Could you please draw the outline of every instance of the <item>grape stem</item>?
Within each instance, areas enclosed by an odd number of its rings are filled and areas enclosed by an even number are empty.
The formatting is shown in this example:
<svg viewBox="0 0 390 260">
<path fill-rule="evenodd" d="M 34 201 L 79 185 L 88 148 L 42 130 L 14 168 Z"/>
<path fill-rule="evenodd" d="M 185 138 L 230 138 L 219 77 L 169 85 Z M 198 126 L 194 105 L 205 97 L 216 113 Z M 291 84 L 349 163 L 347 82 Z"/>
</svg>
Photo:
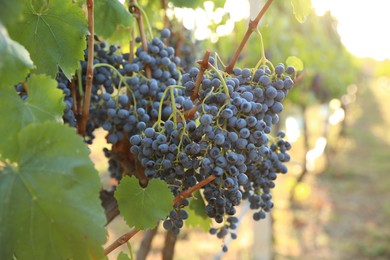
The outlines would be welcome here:
<svg viewBox="0 0 390 260">
<path fill-rule="evenodd" d="M 86 82 L 86 86 L 84 94 L 84 98 L 82 116 L 81 120 L 78 125 L 78 133 L 82 136 L 84 136 L 86 131 L 87 122 L 89 114 L 89 110 L 91 97 L 93 74 L 94 47 L 94 0 L 87 0 L 88 18 L 88 27 L 89 31 L 88 44 L 88 59 L 87 63 Z M 81 78 L 78 79 L 81 80 Z"/>
<path fill-rule="evenodd" d="M 140 231 L 140 230 L 133 228 L 135 229 L 133 229 L 127 233 L 126 233 L 120 237 L 103 251 L 106 256 L 114 250 L 120 246 L 124 244 Z"/>
<path fill-rule="evenodd" d="M 145 33 L 144 26 L 142 18 L 142 12 L 138 5 L 136 0 L 131 0 L 130 3 L 129 11 L 134 14 L 135 14 L 141 39 L 142 49 L 146 53 L 148 49 L 146 36 Z M 145 68 L 146 77 L 150 79 L 152 75 L 151 74 L 151 70 L 150 66 L 147 65 Z"/>
<path fill-rule="evenodd" d="M 252 32 L 256 30 L 259 23 L 261 19 L 266 12 L 273 1 L 274 0 L 268 0 L 261 10 L 260 11 L 255 19 L 249 21 L 248 28 L 233 58 L 230 63 L 227 67 L 225 71 L 226 72 L 230 74 L 232 72 L 236 62 L 237 61 L 239 56 L 247 42 Z"/>
<path fill-rule="evenodd" d="M 294 85 L 296 85 L 300 83 L 305 77 L 307 73 L 307 71 L 305 70 L 297 76 L 295 77 L 294 81 Z"/>
<path fill-rule="evenodd" d="M 188 189 L 182 192 L 174 198 L 173 204 L 180 204 L 181 200 L 188 197 L 194 192 L 200 189 L 212 181 L 216 179 L 216 176 L 214 175 L 210 175 L 210 176 L 200 182 Z"/>
<path fill-rule="evenodd" d="M 22 82 L 22 86 L 23 90 L 27 93 L 25 94 L 28 94 L 28 90 L 26 86 L 26 81 Z"/>
<path fill-rule="evenodd" d="M 205 71 L 209 66 L 210 50 L 207 50 L 203 59 L 204 60 L 198 61 L 198 63 L 200 66 L 200 71 L 198 75 L 196 80 L 194 89 L 191 96 L 191 100 L 194 101 L 198 98 L 199 98 L 199 87 L 203 78 L 204 73 Z"/>
<path fill-rule="evenodd" d="M 161 7 L 164 11 L 163 23 L 165 28 L 168 28 L 169 26 L 169 19 L 167 15 L 167 0 L 161 0 Z"/>
<path fill-rule="evenodd" d="M 132 33 L 132 37 L 130 43 L 129 57 L 128 60 L 130 62 L 132 62 L 134 58 L 134 54 L 135 38 L 135 31 L 134 27 L 132 27 L 131 32 Z"/>
<path fill-rule="evenodd" d="M 77 96 L 76 90 L 75 79 L 77 78 L 73 77 L 70 83 L 70 87 L 72 99 L 75 101 L 77 100 L 76 96 Z M 77 107 L 77 102 L 73 102 L 72 106 L 72 110 L 75 116 L 76 115 L 78 114 Z"/>
<path fill-rule="evenodd" d="M 178 34 L 177 41 L 175 49 L 176 56 L 181 57 L 182 53 L 182 49 L 184 38 L 183 34 L 184 32 L 184 25 L 182 24 L 180 24 L 179 31 L 176 33 Z"/>
</svg>

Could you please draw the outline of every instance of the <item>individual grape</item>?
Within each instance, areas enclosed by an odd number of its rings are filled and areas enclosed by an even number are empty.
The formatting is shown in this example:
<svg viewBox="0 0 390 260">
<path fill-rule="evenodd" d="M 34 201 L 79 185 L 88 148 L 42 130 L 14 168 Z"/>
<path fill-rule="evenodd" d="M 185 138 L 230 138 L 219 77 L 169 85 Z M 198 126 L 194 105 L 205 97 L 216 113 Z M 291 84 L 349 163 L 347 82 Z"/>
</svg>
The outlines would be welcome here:
<svg viewBox="0 0 390 260">
<path fill-rule="evenodd" d="M 120 109 L 117 114 L 119 118 L 124 119 L 126 119 L 129 115 L 129 111 L 125 109 Z"/>
<path fill-rule="evenodd" d="M 290 75 L 293 75 L 295 72 L 295 68 L 291 66 L 287 66 L 286 69 L 286 73 Z"/>
<path fill-rule="evenodd" d="M 251 76 L 251 72 L 250 69 L 246 68 L 244 68 L 241 72 L 241 76 L 244 78 L 249 78 Z"/>
<path fill-rule="evenodd" d="M 173 226 L 172 221 L 168 220 L 164 220 L 163 222 L 163 226 L 165 230 L 171 230 Z"/>
<path fill-rule="evenodd" d="M 215 134 L 214 140 L 217 145 L 222 145 L 225 141 L 225 136 L 222 134 L 217 134 L 216 136 Z"/>
<path fill-rule="evenodd" d="M 102 95 L 102 99 L 107 102 L 108 101 L 111 99 L 111 95 L 107 93 L 103 93 Z"/>
<path fill-rule="evenodd" d="M 123 107 L 127 105 L 129 101 L 128 96 L 124 94 L 123 94 L 118 97 L 118 101 Z"/>
<path fill-rule="evenodd" d="M 265 87 L 271 84 L 271 82 L 270 78 L 266 75 L 262 75 L 259 80 L 260 84 Z"/>
<path fill-rule="evenodd" d="M 276 97 L 277 95 L 277 91 L 273 86 L 269 86 L 266 90 L 265 93 L 268 98 L 272 99 Z"/>
<path fill-rule="evenodd" d="M 294 83 L 291 78 L 287 77 L 286 77 L 284 81 L 284 88 L 288 90 L 290 90 L 293 86 Z"/>
<path fill-rule="evenodd" d="M 226 118 L 224 119 L 228 119 L 231 118 L 234 114 L 232 110 L 228 108 L 224 109 L 221 113 L 221 117 Z"/>
<path fill-rule="evenodd" d="M 217 233 L 218 230 L 215 228 L 210 228 L 209 231 L 209 233 L 213 235 Z"/>
<path fill-rule="evenodd" d="M 283 110 L 283 106 L 282 103 L 278 102 L 275 102 L 272 106 L 272 108 L 271 108 L 274 113 L 279 113 Z"/>
<path fill-rule="evenodd" d="M 149 127 L 150 128 L 147 128 L 144 130 L 145 136 L 150 138 L 154 137 L 155 133 L 155 130 L 154 129 Z"/>
<path fill-rule="evenodd" d="M 202 115 L 200 119 L 200 123 L 203 125 L 209 125 L 211 124 L 213 119 L 212 115 L 208 114 L 203 114 L 205 115 Z"/>
<path fill-rule="evenodd" d="M 279 64 L 275 66 L 275 72 L 277 75 L 281 75 L 284 71 L 284 66 L 283 64 Z"/>
<path fill-rule="evenodd" d="M 112 133 L 113 134 L 108 135 L 107 140 L 107 142 L 113 144 L 117 143 L 119 138 L 118 137 L 116 134 Z"/>
</svg>

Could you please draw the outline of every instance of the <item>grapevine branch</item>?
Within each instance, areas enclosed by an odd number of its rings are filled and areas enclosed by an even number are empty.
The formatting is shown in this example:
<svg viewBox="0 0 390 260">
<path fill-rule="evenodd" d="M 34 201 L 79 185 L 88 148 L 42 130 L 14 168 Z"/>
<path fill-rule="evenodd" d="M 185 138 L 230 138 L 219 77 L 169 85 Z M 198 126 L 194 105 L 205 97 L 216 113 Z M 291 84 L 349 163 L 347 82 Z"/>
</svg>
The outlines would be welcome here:
<svg viewBox="0 0 390 260">
<path fill-rule="evenodd" d="M 131 12 L 135 14 L 137 22 L 140 35 L 141 39 L 142 49 L 143 51 L 147 52 L 148 49 L 144 26 L 142 18 L 142 13 L 138 6 L 137 1 L 135 0 L 131 0 L 130 3 L 131 5 L 129 9 L 130 11 Z M 151 78 L 151 70 L 150 66 L 146 66 L 145 68 L 146 76 L 147 78 Z"/>
<path fill-rule="evenodd" d="M 307 71 L 305 70 L 297 76 L 294 80 L 294 85 L 296 85 L 300 83 L 305 77 L 307 73 Z"/>
<path fill-rule="evenodd" d="M 75 77 L 73 77 L 70 83 L 70 87 L 71 91 L 72 99 L 75 101 L 77 100 L 76 95 L 77 97 L 76 88 L 75 81 Z M 76 116 L 78 114 L 77 107 L 77 103 L 78 102 L 73 102 L 72 107 L 73 112 Z"/>
<path fill-rule="evenodd" d="M 255 19 L 250 21 L 248 25 L 248 28 L 240 44 L 229 65 L 227 66 L 225 71 L 230 74 L 233 70 L 234 67 L 237 60 L 248 40 L 253 31 L 255 31 L 261 19 L 268 9 L 271 4 L 272 4 L 273 0 L 268 0 L 261 10 L 260 11 Z"/>
<path fill-rule="evenodd" d="M 88 44 L 88 59 L 86 77 L 86 85 L 84 97 L 82 116 L 81 120 L 78 126 L 78 133 L 83 136 L 85 135 L 87 122 L 89 114 L 90 101 L 91 97 L 93 74 L 94 47 L 94 0 L 87 0 L 88 18 L 88 27 L 89 31 Z"/>
<path fill-rule="evenodd" d="M 178 204 L 180 203 L 182 199 L 189 197 L 192 193 L 198 190 L 206 185 L 217 178 L 216 177 L 215 175 L 210 175 L 210 176 L 200 182 L 188 189 L 182 192 L 174 198 L 174 204 L 178 203 Z"/>
<path fill-rule="evenodd" d="M 120 237 L 113 243 L 104 250 L 104 254 L 107 255 L 120 246 L 124 244 L 140 231 L 140 230 L 133 228 L 135 229 L 133 229 L 127 233 L 126 233 Z"/>
<path fill-rule="evenodd" d="M 207 50 L 206 52 L 203 60 L 198 62 L 200 66 L 200 71 L 198 75 L 196 80 L 195 85 L 193 92 L 191 96 L 191 100 L 194 101 L 199 97 L 199 87 L 203 78 L 204 73 L 205 71 L 209 66 L 209 64 L 210 50 Z"/>
<path fill-rule="evenodd" d="M 133 26 L 131 30 L 132 37 L 130 43 L 129 59 L 127 60 L 130 62 L 132 62 L 134 58 L 134 54 L 135 38 L 135 30 Z"/>
<path fill-rule="evenodd" d="M 176 56 L 180 57 L 182 54 L 182 49 L 184 38 L 183 33 L 184 35 L 184 25 L 182 24 L 178 25 L 180 26 L 178 33 L 176 46 L 175 49 Z"/>
<path fill-rule="evenodd" d="M 168 28 L 169 24 L 169 19 L 167 15 L 167 0 L 161 0 L 161 7 L 164 11 L 164 19 L 163 17 L 164 27 L 167 28 Z"/>
<path fill-rule="evenodd" d="M 23 90 L 27 93 L 25 94 L 28 94 L 28 90 L 26 86 L 26 81 L 22 82 L 22 86 Z"/>
<path fill-rule="evenodd" d="M 190 188 L 182 192 L 174 198 L 173 202 L 174 206 L 176 204 L 180 204 L 181 200 L 188 197 L 194 192 L 200 189 L 212 181 L 216 179 L 216 175 L 212 175 Z M 118 239 L 104 250 L 105 255 L 107 255 L 118 247 L 124 244 L 136 234 L 141 230 L 136 229 L 132 229 L 132 230 L 118 238 Z"/>
</svg>

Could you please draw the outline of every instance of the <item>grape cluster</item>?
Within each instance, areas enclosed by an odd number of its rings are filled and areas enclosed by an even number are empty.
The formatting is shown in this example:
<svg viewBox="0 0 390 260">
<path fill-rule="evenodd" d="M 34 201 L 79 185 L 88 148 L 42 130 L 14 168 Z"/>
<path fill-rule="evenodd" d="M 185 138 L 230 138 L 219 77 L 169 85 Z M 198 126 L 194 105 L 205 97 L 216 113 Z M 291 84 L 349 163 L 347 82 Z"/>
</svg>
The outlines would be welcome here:
<svg viewBox="0 0 390 260">
<path fill-rule="evenodd" d="M 71 95 L 71 91 L 69 86 L 70 84 L 69 80 L 68 80 L 62 72 L 59 72 L 56 79 L 57 81 L 57 88 L 61 89 L 63 91 L 64 97 L 65 108 L 64 112 L 63 117 L 64 122 L 69 124 L 70 126 L 75 127 L 77 122 L 76 117 L 72 108 L 74 104 L 74 101 Z"/>
<path fill-rule="evenodd" d="M 124 142 L 130 142 L 130 152 L 143 167 L 145 176 L 149 179 L 156 178 L 163 180 L 168 184 L 174 196 L 179 196 L 188 189 L 207 179 L 214 178 L 202 187 L 204 197 L 206 201 L 205 214 L 222 225 L 218 228 L 211 228 L 209 232 L 222 239 L 229 234 L 234 240 L 237 236 L 234 231 L 237 227 L 236 207 L 244 200 L 248 200 L 255 220 L 263 219 L 273 206 L 271 191 L 274 187 L 277 174 L 287 172 L 286 162 L 290 160 L 288 152 L 291 148 L 291 144 L 284 140 L 284 132 L 272 133 L 272 126 L 279 122 L 279 114 L 283 109 L 282 103 L 294 84 L 292 77 L 295 73 L 294 67 L 279 64 L 274 67 L 263 65 L 257 68 L 235 68 L 231 75 L 219 69 L 214 59 L 210 58 L 208 67 L 204 72 L 195 66 L 182 73 L 180 68 L 181 60 L 175 56 L 174 48 L 165 45 L 171 34 L 169 30 L 165 29 L 160 32 L 160 38 L 154 38 L 144 46 L 139 46 L 132 58 L 129 53 L 121 54 L 118 46 L 108 46 L 104 43 L 94 44 L 94 76 L 92 86 L 90 114 L 87 124 L 86 143 L 92 143 L 94 129 L 103 128 L 107 133 L 106 138 L 108 143 L 114 145 Z M 173 206 L 172 211 L 163 222 L 164 229 L 169 229 L 178 234 L 188 216 L 185 208 L 191 201 L 185 198 Z M 60 72 L 57 78 L 58 86 L 64 93 L 65 108 L 64 121 L 73 126 L 77 124 L 74 112 L 74 105 L 70 89 L 70 81 Z M 121 157 L 112 150 L 105 148 L 104 153 L 109 160 L 109 170 L 113 178 L 120 180 L 123 174 Z M 87 60 L 81 62 L 81 85 L 85 88 Z M 26 95 L 20 83 L 15 87 L 22 97 Z M 195 90 L 199 98 L 193 100 Z M 137 37 L 136 42 L 141 44 L 141 39 Z M 227 251 L 226 245 L 222 250 Z"/>
<path fill-rule="evenodd" d="M 96 128 L 101 127 L 108 132 L 107 139 L 108 143 L 114 144 L 132 135 L 144 130 L 148 126 L 152 125 L 157 118 L 159 106 L 159 102 L 167 86 L 176 85 L 179 78 L 179 73 L 177 69 L 177 65 L 180 61 L 174 54 L 174 48 L 163 45 L 163 39 L 170 36 L 169 30 L 163 30 L 161 33 L 161 38 L 153 38 L 151 42 L 148 42 L 147 51 L 144 51 L 142 46 L 138 47 L 136 51 L 136 57 L 130 61 L 128 52 L 120 55 L 118 47 L 114 46 L 107 47 L 105 43 L 95 44 L 94 49 L 95 53 L 94 66 L 94 78 L 92 88 L 92 104 L 90 109 L 91 117 L 88 123 L 88 132 L 92 132 Z M 86 61 L 81 63 L 84 76 L 86 72 Z M 151 72 L 151 78 L 146 77 L 146 71 Z M 169 107 L 165 112 L 166 116 L 170 114 Z M 140 42 L 139 37 L 135 41 Z M 85 85 L 85 76 L 83 80 Z"/>
<path fill-rule="evenodd" d="M 195 67 L 187 69 L 181 75 L 180 58 L 176 57 L 174 48 L 165 45 L 171 35 L 170 30 L 164 29 L 160 31 L 160 38 L 154 38 L 142 47 L 140 38 L 135 39 L 140 45 L 135 52 L 135 57 L 130 57 L 129 53 L 122 54 L 117 46 L 108 46 L 104 43 L 94 44 L 94 74 L 90 110 L 85 140 L 88 144 L 93 142 L 95 129 L 102 128 L 107 132 L 106 141 L 114 146 L 123 142 L 128 142 L 130 152 L 142 166 L 144 174 L 148 179 L 157 178 L 165 181 L 175 197 L 203 181 L 210 180 L 201 187 L 206 201 L 205 214 L 220 224 L 220 228 L 211 228 L 209 232 L 222 239 L 229 234 L 234 240 L 237 236 L 234 231 L 237 227 L 236 207 L 244 200 L 248 200 L 255 220 L 263 219 L 273 207 L 271 191 L 275 186 L 276 175 L 288 173 L 285 163 L 290 160 L 289 151 L 291 146 L 284 138 L 284 132 L 272 133 L 272 126 L 279 122 L 279 113 L 283 111 L 283 101 L 294 85 L 292 78 L 296 72 L 293 67 L 280 64 L 271 67 L 264 65 L 254 68 L 234 68 L 232 75 L 220 70 L 214 58 L 210 58 L 205 71 Z M 73 127 L 77 122 L 74 112 L 77 108 L 70 87 L 71 83 L 60 71 L 57 76 L 58 88 L 63 91 L 65 104 L 64 121 Z M 186 208 L 190 202 L 186 197 L 173 205 L 172 211 L 163 222 L 163 227 L 178 234 L 188 216 Z M 117 155 L 115 149 L 104 148 L 104 154 L 109 160 L 109 170 L 113 178 L 120 180 L 123 174 L 123 156 Z M 71 82 L 86 87 L 87 52 L 85 52 L 85 61 L 80 62 L 81 68 L 78 82 Z M 21 83 L 15 89 L 24 100 L 28 97 Z"/>
<path fill-rule="evenodd" d="M 293 86 L 291 75 L 295 73 L 292 67 L 285 68 L 283 64 L 279 64 L 272 70 L 266 66 L 255 69 L 234 69 L 234 75 L 226 74 L 213 66 L 202 76 L 199 69 L 194 67 L 181 76 L 181 84 L 184 89 L 181 97 L 179 93 L 174 93 L 172 115 L 177 122 L 170 120 L 159 122 L 130 138 L 131 150 L 138 158 L 145 169 L 146 176 L 150 178 L 161 178 L 171 185 L 175 196 L 212 175 L 216 178 L 204 187 L 204 196 L 207 202 L 205 213 L 219 223 L 225 223 L 218 230 L 213 228 L 209 231 L 221 239 L 230 232 L 231 236 L 236 237 L 233 231 L 236 227 L 237 219 L 233 216 L 236 212 L 236 207 L 244 199 L 248 199 L 254 212 L 253 220 L 263 219 L 273 206 L 270 190 L 276 186 L 274 182 L 278 173 L 287 173 L 287 167 L 283 164 L 291 159 L 287 152 L 292 146 L 284 140 L 284 132 L 278 132 L 274 138 L 271 134 L 273 125 L 279 122 L 279 114 L 283 109 L 282 101 Z M 170 215 L 164 222 L 164 227 L 178 232 L 182 218 Z M 194 91 L 198 76 L 202 78 L 199 88 L 200 102 L 194 104 L 188 97 Z M 193 117 L 187 117 L 185 113 L 195 108 L 197 111 Z M 176 211 L 181 212 L 182 208 L 177 206 Z M 180 105 L 176 105 L 177 100 L 181 100 Z M 215 62 L 211 58 L 210 65 Z"/>
</svg>

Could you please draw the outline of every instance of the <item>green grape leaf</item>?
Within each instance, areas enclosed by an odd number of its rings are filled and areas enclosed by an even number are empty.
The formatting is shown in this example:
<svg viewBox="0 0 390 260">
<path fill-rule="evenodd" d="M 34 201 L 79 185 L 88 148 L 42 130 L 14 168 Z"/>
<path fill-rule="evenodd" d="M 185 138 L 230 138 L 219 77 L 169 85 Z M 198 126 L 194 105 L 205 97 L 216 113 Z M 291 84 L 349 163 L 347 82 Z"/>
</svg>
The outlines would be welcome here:
<svg viewBox="0 0 390 260">
<path fill-rule="evenodd" d="M 51 121 L 62 122 L 62 115 L 65 107 L 62 90 L 56 88 L 58 82 L 46 76 L 32 74 L 26 84 L 26 88 L 28 91 L 28 97 L 26 101 L 23 101 L 18 95 L 13 86 L 1 87 L 0 92 L 0 155 L 7 157 L 12 161 L 15 159 L 16 146 L 14 144 L 17 138 L 16 134 L 23 128 L 29 124 L 34 123 L 41 123 L 47 121 Z"/>
<path fill-rule="evenodd" d="M 28 73 L 29 69 L 33 69 L 33 63 L 27 50 L 23 46 L 9 38 L 8 32 L 0 22 L 0 24 L 0 81 L 0 85 L 10 85 L 22 80 Z"/>
<path fill-rule="evenodd" d="M 35 5 L 29 4 L 25 11 L 23 21 L 13 24 L 9 31 L 11 37 L 26 47 L 30 54 L 32 59 L 37 67 L 35 72 L 47 74 L 53 77 L 57 74 L 58 65 L 69 79 L 79 65 L 79 61 L 84 59 L 84 50 L 86 47 L 87 24 L 82 9 L 70 1 L 56 0 L 52 0 L 47 2 L 45 1 L 36 1 Z"/>
<path fill-rule="evenodd" d="M 205 204 L 203 199 L 199 191 L 197 191 L 193 194 L 194 196 L 195 197 L 191 199 L 189 206 L 187 210 L 189 214 L 189 218 L 185 221 L 186 225 L 190 227 L 199 227 L 205 231 L 208 231 L 211 225 L 211 219 L 206 215 L 205 208 Z"/>
<path fill-rule="evenodd" d="M 0 12 L 0 23 L 2 23 L 6 26 L 7 26 L 18 20 L 22 13 L 24 6 L 24 4 L 25 0 L 15 0 L 11 1 L 7 0 L 0 0 L 0 7 L 1 5 Z"/>
<path fill-rule="evenodd" d="M 32 7 L 36 13 L 42 13 L 46 12 L 49 7 L 49 1 L 51 0 L 31 0 Z"/>
<path fill-rule="evenodd" d="M 293 12 L 297 20 L 301 23 L 303 23 L 304 22 L 306 17 L 311 11 L 312 6 L 311 1 L 312 0 L 291 0 L 291 3 L 293 7 Z"/>
<path fill-rule="evenodd" d="M 154 179 L 150 181 L 147 187 L 145 188 L 140 187 L 138 180 L 136 178 L 126 177 L 121 180 L 115 193 L 115 197 L 118 203 L 118 206 L 121 214 L 124 218 L 127 224 L 131 227 L 142 230 L 153 228 L 157 225 L 157 220 L 165 219 L 172 209 L 173 205 L 173 196 L 166 183 L 161 180 Z"/>
<path fill-rule="evenodd" d="M 301 71 L 305 68 L 304 67 L 302 60 L 295 56 L 289 56 L 286 61 L 286 64 L 289 66 L 293 66 L 295 69 L 295 71 Z"/>
<path fill-rule="evenodd" d="M 45 122 L 45 123 L 29 125 L 17 133 L 12 133 L 17 136 L 14 144 L 17 148 L 17 158 L 13 164 L 7 164 L 7 161 L 0 162 L 0 243 L 0 259 L 13 259 L 13 255 L 18 259 L 99 259 L 103 257 L 102 245 L 105 240 L 105 216 L 99 200 L 100 184 L 99 177 L 89 157 L 89 151 L 82 139 L 73 128 L 54 122 Z"/>
<path fill-rule="evenodd" d="M 95 28 L 95 32 L 97 35 L 107 39 L 111 38 L 115 32 L 115 37 L 110 40 L 115 40 L 115 42 L 120 42 L 124 39 L 129 41 L 131 38 L 131 33 L 127 33 L 133 27 L 133 17 L 131 13 L 117 0 L 100 0 L 95 2 L 95 10 L 94 14 Z M 121 35 L 121 37 L 117 36 Z"/>
<path fill-rule="evenodd" d="M 131 259 L 126 253 L 122 252 L 120 252 L 117 258 L 117 260 L 131 260 Z"/>
</svg>

